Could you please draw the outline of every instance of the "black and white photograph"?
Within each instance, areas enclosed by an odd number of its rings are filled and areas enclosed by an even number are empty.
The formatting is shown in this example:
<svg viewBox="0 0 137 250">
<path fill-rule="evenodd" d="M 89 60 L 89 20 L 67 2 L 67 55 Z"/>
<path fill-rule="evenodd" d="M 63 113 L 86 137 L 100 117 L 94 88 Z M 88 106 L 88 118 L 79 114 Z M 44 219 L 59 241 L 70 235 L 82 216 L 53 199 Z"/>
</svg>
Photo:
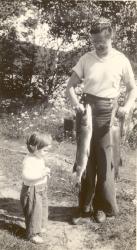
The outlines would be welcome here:
<svg viewBox="0 0 137 250">
<path fill-rule="evenodd" d="M 0 250 L 136 250 L 136 213 L 137 199 L 136 195 L 137 139 L 137 1 L 53 0 L 0 0 Z"/>
</svg>

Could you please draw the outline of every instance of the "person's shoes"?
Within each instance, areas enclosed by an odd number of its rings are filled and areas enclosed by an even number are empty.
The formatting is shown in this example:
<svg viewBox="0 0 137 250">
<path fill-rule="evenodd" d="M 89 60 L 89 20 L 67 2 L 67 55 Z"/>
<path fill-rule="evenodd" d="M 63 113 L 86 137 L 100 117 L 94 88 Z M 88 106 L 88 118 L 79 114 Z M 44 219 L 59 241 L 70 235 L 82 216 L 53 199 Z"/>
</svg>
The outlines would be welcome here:
<svg viewBox="0 0 137 250">
<path fill-rule="evenodd" d="M 106 215 L 107 219 L 111 220 L 115 219 L 118 214 L 118 212 L 113 213 L 115 212 L 106 212 Z"/>
<path fill-rule="evenodd" d="M 37 235 L 36 235 L 32 237 L 31 236 L 30 240 L 32 243 L 39 244 L 43 244 L 44 242 L 44 241 L 41 236 Z"/>
<path fill-rule="evenodd" d="M 96 222 L 98 223 L 102 223 L 106 221 L 106 215 L 102 210 L 98 210 L 97 212 L 96 210 L 94 217 Z"/>
<path fill-rule="evenodd" d="M 118 213 L 119 215 L 119 210 L 117 206 L 113 211 L 106 211 L 106 216 L 109 218 L 113 218 L 117 217 Z"/>
<path fill-rule="evenodd" d="M 91 222 L 90 212 L 86 213 L 88 212 L 82 212 L 84 213 L 80 213 L 76 216 L 72 218 L 72 224 L 74 225 L 78 225 L 87 224 Z"/>
</svg>

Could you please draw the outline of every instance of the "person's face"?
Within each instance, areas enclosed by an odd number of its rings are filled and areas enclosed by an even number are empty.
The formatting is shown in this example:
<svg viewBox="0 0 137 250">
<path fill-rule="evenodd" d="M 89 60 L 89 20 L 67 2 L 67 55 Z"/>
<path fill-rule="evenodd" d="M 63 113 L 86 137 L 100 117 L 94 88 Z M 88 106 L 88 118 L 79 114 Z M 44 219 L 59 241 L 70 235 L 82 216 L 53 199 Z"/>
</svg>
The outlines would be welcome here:
<svg viewBox="0 0 137 250">
<path fill-rule="evenodd" d="M 101 56 L 106 55 L 107 55 L 109 49 L 111 44 L 111 36 L 109 39 L 106 35 L 105 30 L 103 31 L 100 33 L 99 33 L 92 35 L 92 38 L 93 44 L 95 48 L 97 55 Z"/>
<path fill-rule="evenodd" d="M 50 145 L 43 147 L 43 148 L 36 151 L 35 154 L 36 156 L 40 158 L 44 158 L 51 147 L 51 145 Z"/>
</svg>

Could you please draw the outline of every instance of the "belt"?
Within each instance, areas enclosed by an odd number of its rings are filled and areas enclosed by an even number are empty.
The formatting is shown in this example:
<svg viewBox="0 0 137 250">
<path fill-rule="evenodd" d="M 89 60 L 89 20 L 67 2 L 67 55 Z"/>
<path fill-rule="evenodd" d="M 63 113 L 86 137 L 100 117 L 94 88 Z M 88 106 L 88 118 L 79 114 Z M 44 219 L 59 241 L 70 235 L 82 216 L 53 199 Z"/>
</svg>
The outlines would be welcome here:
<svg viewBox="0 0 137 250">
<path fill-rule="evenodd" d="M 86 98 L 87 97 L 92 99 L 93 100 L 105 100 L 103 101 L 107 100 L 105 101 L 109 100 L 107 101 L 113 101 L 117 99 L 116 97 L 112 98 L 105 97 L 101 97 L 90 94 L 86 93 L 83 93 L 82 98 Z"/>
</svg>

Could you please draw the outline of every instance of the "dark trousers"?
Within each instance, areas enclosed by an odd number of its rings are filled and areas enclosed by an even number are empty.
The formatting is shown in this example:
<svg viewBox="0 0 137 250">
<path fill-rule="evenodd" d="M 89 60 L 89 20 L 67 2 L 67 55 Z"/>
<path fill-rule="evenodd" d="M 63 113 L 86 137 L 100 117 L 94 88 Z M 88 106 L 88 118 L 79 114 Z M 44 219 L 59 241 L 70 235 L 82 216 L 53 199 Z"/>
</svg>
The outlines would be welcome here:
<svg viewBox="0 0 137 250">
<path fill-rule="evenodd" d="M 47 188 L 46 184 L 44 184 L 33 186 L 27 186 L 23 184 L 20 197 L 21 204 L 22 206 L 25 219 L 26 229 L 27 237 L 29 238 L 37 234 L 40 234 L 42 228 L 46 228 L 47 224 L 48 216 L 48 203 L 47 192 Z"/>
<path fill-rule="evenodd" d="M 116 199 L 115 187 L 114 174 L 114 168 L 112 158 L 112 147 L 113 149 L 112 141 L 112 137 L 111 128 L 112 118 L 114 115 L 114 110 L 116 106 L 116 101 L 112 99 L 106 98 L 101 98 L 86 94 L 82 99 L 84 104 L 88 103 L 92 106 L 93 124 L 93 132 L 91 142 L 90 154 L 87 165 L 86 169 L 86 173 L 84 173 L 81 184 L 81 189 L 79 195 L 79 206 L 81 211 L 89 212 L 90 211 L 103 210 L 106 214 L 115 215 L 118 213 L 118 209 Z"/>
</svg>

